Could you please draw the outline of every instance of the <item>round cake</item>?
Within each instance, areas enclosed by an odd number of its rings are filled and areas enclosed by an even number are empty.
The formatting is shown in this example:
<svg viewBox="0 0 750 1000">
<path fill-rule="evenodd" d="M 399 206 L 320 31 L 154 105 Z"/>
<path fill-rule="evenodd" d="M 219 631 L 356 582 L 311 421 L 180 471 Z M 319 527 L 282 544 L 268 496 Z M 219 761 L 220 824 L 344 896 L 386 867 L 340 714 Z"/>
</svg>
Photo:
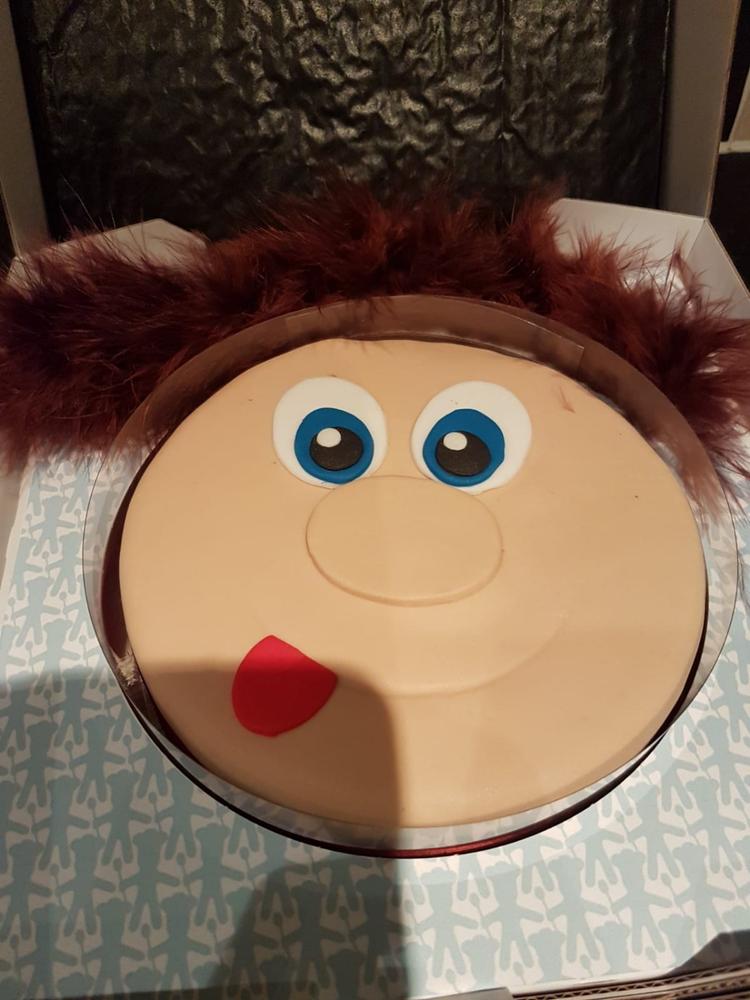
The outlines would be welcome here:
<svg viewBox="0 0 750 1000">
<path fill-rule="evenodd" d="M 686 684 L 702 635 L 705 607 L 705 573 L 700 539 L 689 504 L 671 470 L 618 412 L 574 381 L 543 365 L 472 346 L 413 340 L 356 341 L 341 338 L 305 345 L 252 367 L 212 396 L 181 423 L 149 463 L 129 502 L 119 555 L 123 615 L 138 666 L 163 716 L 190 752 L 209 770 L 263 798 L 319 817 L 384 826 L 422 827 L 479 822 L 554 801 L 613 771 L 641 749 L 665 721 Z"/>
</svg>

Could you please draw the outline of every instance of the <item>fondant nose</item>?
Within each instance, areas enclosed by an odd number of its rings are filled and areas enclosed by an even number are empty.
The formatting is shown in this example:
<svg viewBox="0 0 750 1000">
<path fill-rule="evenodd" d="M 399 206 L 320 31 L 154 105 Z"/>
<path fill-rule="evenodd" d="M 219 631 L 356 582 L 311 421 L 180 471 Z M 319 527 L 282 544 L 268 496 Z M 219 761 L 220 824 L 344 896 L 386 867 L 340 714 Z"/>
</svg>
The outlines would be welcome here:
<svg viewBox="0 0 750 1000">
<path fill-rule="evenodd" d="M 482 588 L 497 571 L 503 551 L 498 525 L 487 507 L 474 496 L 429 480 L 406 477 L 382 476 L 361 479 L 332 491 L 315 507 L 307 526 L 307 548 L 317 568 L 333 584 L 357 596 L 389 604 L 424 605 L 454 601 Z"/>
</svg>

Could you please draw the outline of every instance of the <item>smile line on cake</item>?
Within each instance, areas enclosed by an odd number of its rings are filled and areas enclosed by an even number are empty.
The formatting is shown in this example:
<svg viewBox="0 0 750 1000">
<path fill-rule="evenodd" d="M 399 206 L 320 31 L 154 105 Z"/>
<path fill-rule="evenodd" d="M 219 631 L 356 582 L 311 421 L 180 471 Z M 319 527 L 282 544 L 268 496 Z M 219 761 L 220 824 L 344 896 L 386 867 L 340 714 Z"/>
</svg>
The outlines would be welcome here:
<svg viewBox="0 0 750 1000">
<path fill-rule="evenodd" d="M 231 696 L 235 716 L 244 728 L 260 736 L 274 737 L 295 729 L 309 721 L 321 711 L 330 699 L 338 686 L 339 674 L 275 635 L 269 634 L 252 646 L 235 672 Z M 452 684 L 441 683 L 433 687 L 421 685 L 412 689 L 391 693 L 396 699 L 473 692 L 497 683 L 506 672 L 502 672 L 469 685 L 464 681 Z M 570 615 L 562 614 L 553 632 L 542 645 L 512 667 L 512 672 L 522 668 L 559 635 Z"/>
</svg>

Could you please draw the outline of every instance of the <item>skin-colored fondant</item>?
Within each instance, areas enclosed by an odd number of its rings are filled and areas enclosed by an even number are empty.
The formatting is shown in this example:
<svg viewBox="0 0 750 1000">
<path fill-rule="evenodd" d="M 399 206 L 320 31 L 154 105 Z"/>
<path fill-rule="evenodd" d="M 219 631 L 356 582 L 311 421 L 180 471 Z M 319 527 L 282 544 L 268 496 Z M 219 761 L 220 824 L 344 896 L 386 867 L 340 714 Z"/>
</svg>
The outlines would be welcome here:
<svg viewBox="0 0 750 1000">
<path fill-rule="evenodd" d="M 621 416 L 576 383 L 545 367 L 482 349 L 442 342 L 329 340 L 280 355 L 242 374 L 191 414 L 167 441 L 145 472 L 127 511 L 120 560 L 123 609 L 137 662 L 165 718 L 197 758 L 216 773 L 266 798 L 314 814 L 358 822 L 422 826 L 469 822 L 519 811 L 560 797 L 604 775 L 637 752 L 665 720 L 685 684 L 702 632 L 706 584 L 699 536 L 688 504 L 673 474 Z M 502 430 L 514 473 L 497 487 L 464 489 L 429 479 L 415 460 L 417 419 L 440 393 L 469 381 L 498 385 L 521 407 Z M 304 412 L 274 420 L 280 402 L 301 381 L 345 379 L 374 400 L 355 414 L 361 420 L 381 410 L 386 424 L 370 430 L 386 449 L 362 476 L 345 485 L 317 484 L 307 471 L 295 471 L 295 433 Z M 307 721 L 269 736 L 246 728 L 232 706 L 235 677 L 248 652 L 271 636 L 336 675 L 332 691 Z M 341 399 L 315 398 L 301 406 L 342 408 Z M 341 437 L 324 428 L 316 447 L 334 447 Z M 454 427 L 444 447 L 458 449 L 468 440 Z M 461 391 L 454 408 L 468 406 Z"/>
<path fill-rule="evenodd" d="M 417 477 L 379 475 L 352 483 L 348 490 L 338 489 L 319 501 L 308 520 L 306 537 L 309 554 L 322 575 L 344 590 L 364 598 L 389 604 L 420 605 L 438 604 L 458 599 L 484 587 L 499 568 L 502 546 L 498 523 L 487 506 L 475 497 Z"/>
</svg>

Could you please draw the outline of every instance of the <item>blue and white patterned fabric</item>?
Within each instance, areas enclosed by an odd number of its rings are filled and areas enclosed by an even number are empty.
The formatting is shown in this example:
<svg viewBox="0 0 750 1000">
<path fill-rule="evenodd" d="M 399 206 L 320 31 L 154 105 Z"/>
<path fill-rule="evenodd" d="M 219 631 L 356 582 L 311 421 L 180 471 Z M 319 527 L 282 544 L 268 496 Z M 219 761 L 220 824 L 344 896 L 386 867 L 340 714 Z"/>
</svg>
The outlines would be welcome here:
<svg viewBox="0 0 750 1000">
<path fill-rule="evenodd" d="M 750 931 L 750 625 L 740 606 L 721 660 L 702 693 L 643 766 L 603 801 L 551 830 L 505 848 L 454 859 L 395 862 L 337 855 L 266 832 L 212 800 L 169 763 L 139 727 L 93 635 L 81 583 L 81 535 L 91 482 L 90 472 L 67 462 L 36 468 L 25 482 L 5 576 L 0 654 L 0 998 L 78 997 L 124 993 L 153 996 L 252 997 L 360 1000 L 437 995 L 503 985 L 515 991 L 595 978 L 621 978 L 675 969 L 718 938 L 713 958 L 736 959 Z"/>
</svg>

